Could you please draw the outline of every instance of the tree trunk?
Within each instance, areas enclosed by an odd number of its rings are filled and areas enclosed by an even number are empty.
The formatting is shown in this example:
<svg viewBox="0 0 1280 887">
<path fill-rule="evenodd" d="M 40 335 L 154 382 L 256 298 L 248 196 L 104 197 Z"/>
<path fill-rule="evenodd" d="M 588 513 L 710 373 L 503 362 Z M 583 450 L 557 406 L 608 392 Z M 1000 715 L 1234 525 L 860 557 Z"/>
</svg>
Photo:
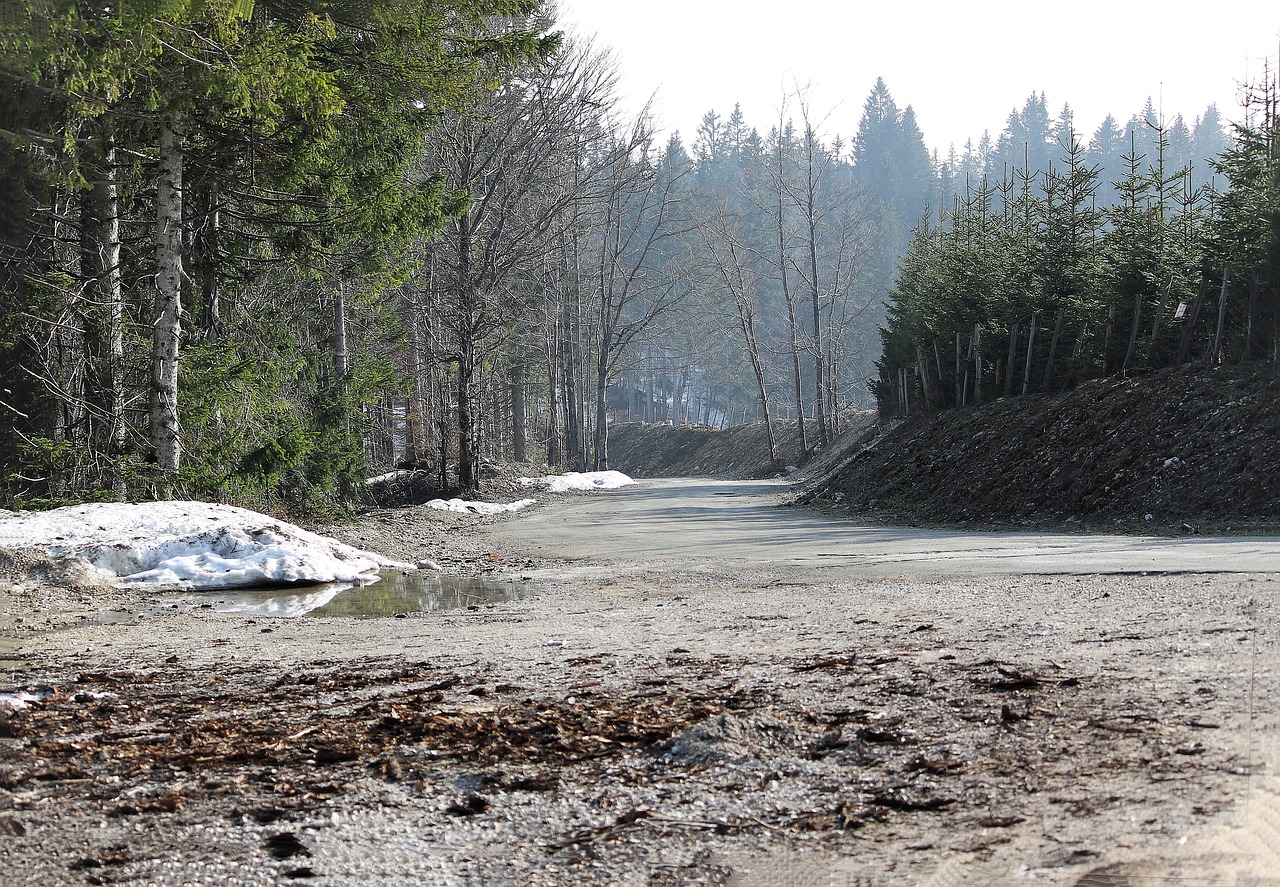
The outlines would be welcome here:
<svg viewBox="0 0 1280 887">
<path fill-rule="evenodd" d="M 96 146 L 89 156 L 92 189 L 84 199 L 81 231 L 82 273 L 88 284 L 86 296 L 90 305 L 88 325 L 91 355 L 89 400 L 93 407 L 93 418 L 98 427 L 94 443 L 113 460 L 110 481 L 113 491 L 123 497 L 126 493 L 123 475 L 114 459 L 124 452 L 127 434 L 124 413 L 124 387 L 123 376 L 124 348 L 123 327 L 125 314 L 122 281 L 118 190 L 115 165 L 115 145 L 109 122 L 104 117 Z"/>
<path fill-rule="evenodd" d="M 412 369 L 412 386 L 408 406 L 408 446 L 407 459 L 416 468 L 430 450 L 427 427 L 430 410 L 428 403 L 429 370 L 427 364 L 422 319 L 416 298 L 408 307 L 408 325 L 410 357 Z"/>
<path fill-rule="evenodd" d="M 575 358 L 575 328 L 572 298 L 566 292 L 563 310 L 562 336 L 560 345 L 561 377 L 563 386 L 565 447 L 566 467 L 577 469 L 583 467 L 581 462 L 582 442 L 581 419 L 577 379 L 577 362 Z"/>
<path fill-rule="evenodd" d="M 596 419 L 594 433 L 592 466 L 594 470 L 602 470 L 608 467 L 607 445 L 608 441 L 607 416 L 607 390 L 608 382 L 607 378 L 608 368 L 604 361 L 604 347 L 601 346 L 601 359 L 596 372 Z"/>
<path fill-rule="evenodd" d="M 210 341 L 217 341 L 221 332 L 221 296 L 219 283 L 218 268 L 221 259 L 220 230 L 221 226 L 220 203 L 220 189 L 217 181 L 213 180 L 206 185 L 201 196 L 200 227 L 195 239 L 195 244 L 203 302 L 202 311 L 202 324 L 205 336 Z"/>
<path fill-rule="evenodd" d="M 471 264 L 472 236 L 470 211 L 463 213 L 458 220 L 457 280 L 460 291 L 463 324 L 459 345 L 457 395 L 458 439 L 459 443 L 458 462 L 459 486 L 465 491 L 478 491 L 478 465 L 476 417 L 474 407 L 476 365 L 477 361 L 475 320 L 478 309 Z"/>
<path fill-rule="evenodd" d="M 512 457 L 515 462 L 521 463 L 527 460 L 527 411 L 525 389 L 525 366 L 518 359 L 511 368 L 511 381 L 510 386 L 511 396 L 512 434 Z"/>
<path fill-rule="evenodd" d="M 337 384 L 339 388 L 345 385 L 349 370 L 349 365 L 344 285 L 340 278 L 336 284 L 333 303 L 334 339 L 333 365 Z"/>
<path fill-rule="evenodd" d="M 802 459 L 807 456 L 809 450 L 804 420 L 802 374 L 800 363 L 798 323 L 794 296 L 790 289 L 788 276 L 784 217 L 785 177 L 783 139 L 784 129 L 780 125 L 777 156 L 776 223 L 778 266 L 784 298 L 787 307 L 791 350 L 793 359 L 794 393 Z"/>
<path fill-rule="evenodd" d="M 158 467 L 165 471 L 177 471 L 181 463 L 182 449 L 179 431 L 178 381 L 181 327 L 181 295 L 183 278 L 182 231 L 183 208 L 182 179 L 183 153 L 183 119 L 180 111 L 172 110 L 163 117 L 159 152 L 160 174 L 156 200 L 157 220 L 155 259 L 156 267 L 153 336 L 152 385 L 150 412 L 151 441 Z"/>
<path fill-rule="evenodd" d="M 551 323 L 546 344 L 546 354 L 548 377 L 548 425 L 546 446 L 548 463 L 557 466 L 563 465 L 564 457 L 560 422 L 561 378 L 559 370 L 559 349 L 560 335 L 558 323 Z"/>
<path fill-rule="evenodd" d="M 458 469 L 459 485 L 464 491 L 478 491 L 478 460 L 476 426 L 476 418 L 473 404 L 475 384 L 475 357 L 473 341 L 468 337 L 463 340 L 460 355 L 457 390 L 458 402 L 457 408 L 459 443 Z"/>
<path fill-rule="evenodd" d="M 779 215 L 778 241 L 781 276 L 784 298 L 787 308 L 793 376 L 793 388 L 795 407 L 798 418 L 798 426 L 802 459 L 808 455 L 809 449 L 804 419 L 802 372 L 800 356 L 799 325 L 794 296 L 791 291 L 785 266 L 785 248 L 781 220 L 782 204 L 780 196 L 778 205 Z"/>
<path fill-rule="evenodd" d="M 748 353 L 756 382 L 766 435 L 770 462 L 776 465 L 781 463 L 772 422 L 771 407 L 764 366 L 760 354 L 753 317 L 749 312 L 744 311 L 740 305 L 739 318 L 747 344 Z"/>
<path fill-rule="evenodd" d="M 817 220 L 815 168 L 814 152 L 816 138 L 811 129 L 806 130 L 806 147 L 808 182 L 806 207 L 809 237 L 809 255 L 811 279 L 814 372 L 816 409 L 819 431 L 819 445 L 824 448 L 829 444 L 829 431 L 825 407 L 826 385 L 824 378 L 824 353 L 821 323 L 819 275 L 817 245 Z"/>
</svg>

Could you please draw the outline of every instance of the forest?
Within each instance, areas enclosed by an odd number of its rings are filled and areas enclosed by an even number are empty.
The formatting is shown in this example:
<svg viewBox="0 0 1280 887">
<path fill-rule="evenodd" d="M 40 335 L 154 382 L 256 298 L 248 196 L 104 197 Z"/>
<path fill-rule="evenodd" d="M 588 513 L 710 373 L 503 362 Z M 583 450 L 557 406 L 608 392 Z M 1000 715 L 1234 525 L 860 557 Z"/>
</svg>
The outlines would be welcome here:
<svg viewBox="0 0 1280 887">
<path fill-rule="evenodd" d="M 1230 140 L 1215 150 L 1202 131 L 1206 117 L 1198 121 L 1189 156 L 1186 129 L 1177 122 L 1167 128 L 1149 116 L 1119 137 L 1109 117 L 1085 148 L 1071 127 L 1058 127 L 1058 154 L 970 173 L 937 215 L 924 217 L 916 227 L 888 299 L 876 394 L 883 415 L 908 415 L 1005 396 L 1064 390 L 1082 381 L 1119 373 L 1143 373 L 1196 362 L 1208 366 L 1280 358 L 1280 151 L 1276 81 L 1269 76 L 1244 90 L 1243 122 L 1233 127 Z"/>
<path fill-rule="evenodd" d="M 609 51 L 564 35 L 539 0 L 132 0 L 0 0 L 0 504 L 12 509 L 100 499 L 203 498 L 298 514 L 359 503 L 366 478 L 400 465 L 432 472 L 440 488 L 479 492 L 490 461 L 537 461 L 571 470 L 609 467 L 608 427 L 625 420 L 720 426 L 762 420 L 776 461 L 802 459 L 829 443 L 850 408 L 929 409 L 1180 359 L 1274 358 L 1280 193 L 1274 86 L 1251 90 L 1243 124 L 1229 131 L 1218 109 L 1165 121 L 1149 104 L 1122 124 L 1109 115 L 1085 142 L 1066 105 L 1055 115 L 1035 92 L 999 133 L 941 155 L 927 147 L 914 113 L 877 81 L 854 122 L 814 109 L 803 91 L 781 96 L 776 118 L 758 125 L 710 110 L 690 138 L 660 135 L 652 116 L 624 117 Z M 782 453 L 773 432 L 800 417 L 800 453 Z M 1216 318 L 1216 342 L 1179 336 Z"/>
</svg>

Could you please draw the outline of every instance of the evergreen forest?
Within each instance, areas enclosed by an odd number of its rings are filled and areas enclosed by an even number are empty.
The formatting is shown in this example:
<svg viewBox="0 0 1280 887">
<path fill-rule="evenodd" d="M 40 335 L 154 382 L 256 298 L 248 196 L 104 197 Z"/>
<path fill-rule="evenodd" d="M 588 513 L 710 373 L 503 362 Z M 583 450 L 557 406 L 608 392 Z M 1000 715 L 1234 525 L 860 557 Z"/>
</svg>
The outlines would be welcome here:
<svg viewBox="0 0 1280 887">
<path fill-rule="evenodd" d="M 0 506 L 44 507 L 86 500 L 200 497 L 284 513 L 331 511 L 361 502 L 367 477 L 405 466 L 432 472 L 441 490 L 482 491 L 491 461 L 539 462 L 574 471 L 609 467 L 609 425 L 629 421 L 725 425 L 763 421 L 776 463 L 802 460 L 830 442 L 850 409 L 876 406 L 891 415 L 1064 386 L 1091 375 L 1202 360 L 1276 359 L 1280 212 L 1276 92 L 1269 80 L 1247 92 L 1242 124 L 1229 128 L 1213 106 L 1189 123 L 1145 109 L 1079 134 L 1068 106 L 1056 113 L 1034 92 L 999 133 L 941 154 L 927 147 L 914 111 L 875 82 L 855 120 L 814 109 L 802 90 L 782 97 L 774 119 L 749 123 L 739 109 L 707 113 L 694 133 L 661 136 L 649 114 L 623 115 L 609 52 L 564 35 L 540 0 L 0 0 Z M 799 418 L 800 452 L 782 452 L 773 432 Z"/>
</svg>

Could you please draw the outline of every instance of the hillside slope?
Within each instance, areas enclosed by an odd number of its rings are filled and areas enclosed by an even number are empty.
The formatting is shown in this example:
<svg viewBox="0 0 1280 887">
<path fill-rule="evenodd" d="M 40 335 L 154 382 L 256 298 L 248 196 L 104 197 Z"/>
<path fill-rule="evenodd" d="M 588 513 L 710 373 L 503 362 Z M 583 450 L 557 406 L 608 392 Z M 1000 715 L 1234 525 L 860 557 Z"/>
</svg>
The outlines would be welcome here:
<svg viewBox="0 0 1280 887">
<path fill-rule="evenodd" d="M 782 465 L 774 465 L 769 460 L 767 443 L 762 423 L 746 424 L 723 430 L 701 426 L 675 426 L 634 423 L 612 426 L 609 437 L 609 466 L 625 472 L 636 478 L 697 476 L 720 477 L 740 479 L 773 477 L 787 474 L 786 467 L 794 468 L 801 460 L 798 427 L 792 422 L 775 424 L 775 433 Z M 847 417 L 842 435 L 825 454 L 819 453 L 808 465 L 826 464 L 856 443 L 866 443 L 875 427 L 875 413 L 856 413 Z"/>
<path fill-rule="evenodd" d="M 930 423 L 901 424 L 814 484 L 800 500 L 839 511 L 893 522 L 990 526 L 1075 525 L 1100 529 L 1181 532 L 1205 530 L 1268 531 L 1280 528 L 1280 380 L 1274 362 L 1231 367 L 1186 367 L 1136 378 L 1096 380 L 1065 394 L 1010 399 L 939 415 Z"/>
</svg>

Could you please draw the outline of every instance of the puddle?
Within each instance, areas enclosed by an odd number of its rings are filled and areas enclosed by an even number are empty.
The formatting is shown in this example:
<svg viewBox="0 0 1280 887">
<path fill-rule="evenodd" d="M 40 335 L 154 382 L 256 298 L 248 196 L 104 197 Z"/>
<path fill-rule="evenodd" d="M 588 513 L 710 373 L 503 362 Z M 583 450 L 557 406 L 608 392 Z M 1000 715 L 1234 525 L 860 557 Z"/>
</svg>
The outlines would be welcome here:
<svg viewBox="0 0 1280 887">
<path fill-rule="evenodd" d="M 19 645 L 16 638 L 0 635 L 0 674 L 18 671 L 22 668 L 23 662 L 17 657 Z"/>
<path fill-rule="evenodd" d="M 238 589 L 156 595 L 147 606 L 139 609 L 105 610 L 84 618 L 74 624 L 106 626 L 132 622 L 141 619 L 203 608 L 219 612 L 281 618 L 312 616 L 337 617 L 388 617 L 402 614 L 464 608 L 523 598 L 538 593 L 539 587 L 531 581 L 494 581 L 444 575 L 427 571 L 406 573 L 392 570 L 382 573 L 377 581 L 369 584 L 333 583 L 323 585 Z M 21 670 L 22 665 L 18 638 L 0 636 L 0 672 Z"/>
<path fill-rule="evenodd" d="M 246 590 L 208 593 L 199 597 L 199 605 L 210 605 L 215 611 L 287 618 L 304 616 L 347 617 L 387 617 L 399 614 L 463 608 L 523 598 L 537 592 L 537 587 L 531 582 L 502 582 L 450 576 L 422 571 L 405 574 L 398 571 L 387 571 L 373 584 L 354 586 L 345 583 L 311 587 L 300 593 L 282 593 L 280 589 Z"/>
</svg>

